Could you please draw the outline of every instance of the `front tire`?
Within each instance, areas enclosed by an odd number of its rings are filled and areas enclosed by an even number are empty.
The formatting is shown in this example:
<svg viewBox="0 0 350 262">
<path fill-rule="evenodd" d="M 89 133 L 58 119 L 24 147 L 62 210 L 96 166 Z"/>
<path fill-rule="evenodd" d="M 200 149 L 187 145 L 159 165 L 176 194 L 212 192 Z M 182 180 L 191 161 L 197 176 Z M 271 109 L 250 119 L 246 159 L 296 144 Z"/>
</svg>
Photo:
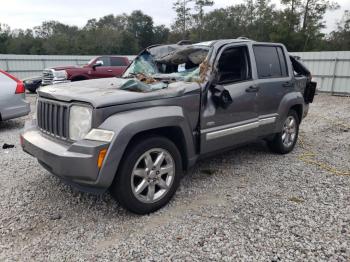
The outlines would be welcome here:
<svg viewBox="0 0 350 262">
<path fill-rule="evenodd" d="M 111 193 L 124 208 L 134 213 L 141 214 L 147 214 L 156 211 L 168 203 L 175 193 L 180 181 L 182 170 L 182 164 L 180 152 L 172 141 L 164 137 L 154 136 L 143 140 L 137 140 L 128 147 L 122 160 L 116 176 L 115 180 L 110 189 Z"/>
<path fill-rule="evenodd" d="M 298 115 L 295 110 L 290 110 L 283 124 L 281 132 L 277 133 L 272 140 L 268 142 L 268 145 L 271 151 L 276 152 L 274 153 L 286 154 L 292 151 L 294 148 L 298 138 L 299 128 L 299 123 L 300 123 Z"/>
</svg>

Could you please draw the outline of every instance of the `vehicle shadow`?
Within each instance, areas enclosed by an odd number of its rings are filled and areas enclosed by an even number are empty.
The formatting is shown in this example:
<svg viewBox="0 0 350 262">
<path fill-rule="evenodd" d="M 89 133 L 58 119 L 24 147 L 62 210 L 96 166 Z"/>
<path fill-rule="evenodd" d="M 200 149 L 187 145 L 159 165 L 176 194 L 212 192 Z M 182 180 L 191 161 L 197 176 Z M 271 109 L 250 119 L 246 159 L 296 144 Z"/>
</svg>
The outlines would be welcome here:
<svg viewBox="0 0 350 262">
<path fill-rule="evenodd" d="M 13 130 L 14 129 L 20 129 L 24 127 L 25 121 L 22 119 L 14 119 L 16 120 L 12 120 L 0 121 L 0 132 Z"/>
<path fill-rule="evenodd" d="M 265 142 L 263 141 L 259 141 L 252 144 L 243 146 L 229 150 L 211 157 L 200 160 L 197 164 L 186 172 L 184 176 L 185 181 L 181 184 L 181 190 L 186 198 L 186 191 L 191 190 L 192 182 L 200 180 L 203 183 L 211 183 L 212 175 L 222 168 L 229 168 L 244 161 L 253 162 L 261 155 L 270 154 Z M 82 192 L 48 173 L 49 179 L 45 183 L 51 191 L 55 187 L 55 194 L 61 196 L 55 201 L 58 201 L 60 197 L 67 204 L 67 199 L 71 199 L 71 209 L 77 209 L 74 211 L 78 212 L 88 210 L 94 210 L 106 217 L 113 217 L 116 213 L 118 216 L 135 217 L 141 217 L 126 211 L 120 207 L 116 200 L 113 199 L 108 190 L 102 194 L 97 194 L 85 192 Z M 175 196 L 169 205 L 174 205 L 181 204 L 181 196 L 179 199 Z M 225 163 L 222 166 L 221 163 Z"/>
</svg>

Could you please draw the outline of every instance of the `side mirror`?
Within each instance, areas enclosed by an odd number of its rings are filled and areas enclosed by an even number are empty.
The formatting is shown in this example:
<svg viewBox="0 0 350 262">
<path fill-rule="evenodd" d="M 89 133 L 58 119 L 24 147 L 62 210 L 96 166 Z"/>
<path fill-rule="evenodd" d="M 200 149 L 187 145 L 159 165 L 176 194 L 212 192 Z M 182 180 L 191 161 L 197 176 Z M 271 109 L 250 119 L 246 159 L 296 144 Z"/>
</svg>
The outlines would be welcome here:
<svg viewBox="0 0 350 262">
<path fill-rule="evenodd" d="M 211 90 L 212 94 L 212 98 L 214 103 L 217 107 L 221 107 L 224 109 L 228 108 L 229 106 L 233 101 L 231 96 L 228 90 L 226 90 L 223 86 L 219 85 L 215 85 L 217 86 L 213 86 Z"/>
<path fill-rule="evenodd" d="M 92 67 L 95 71 L 96 67 L 104 66 L 103 65 L 103 61 L 99 60 L 95 62 L 96 63 L 92 65 Z"/>
</svg>

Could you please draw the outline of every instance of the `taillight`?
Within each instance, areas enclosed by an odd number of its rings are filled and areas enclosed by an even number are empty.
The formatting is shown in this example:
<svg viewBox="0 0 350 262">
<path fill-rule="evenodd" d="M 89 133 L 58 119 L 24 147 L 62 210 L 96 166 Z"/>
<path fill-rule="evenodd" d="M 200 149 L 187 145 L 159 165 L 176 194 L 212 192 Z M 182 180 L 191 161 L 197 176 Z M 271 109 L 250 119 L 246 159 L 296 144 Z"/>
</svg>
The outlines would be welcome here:
<svg viewBox="0 0 350 262">
<path fill-rule="evenodd" d="M 15 94 L 20 94 L 25 93 L 25 87 L 23 82 L 22 81 L 18 81 L 17 84 Z"/>
<path fill-rule="evenodd" d="M 17 84 L 15 94 L 20 94 L 25 93 L 25 87 L 22 81 L 18 79 L 10 74 L 2 70 L 0 70 L 0 73 L 2 73 L 13 80 L 17 82 Z"/>
</svg>

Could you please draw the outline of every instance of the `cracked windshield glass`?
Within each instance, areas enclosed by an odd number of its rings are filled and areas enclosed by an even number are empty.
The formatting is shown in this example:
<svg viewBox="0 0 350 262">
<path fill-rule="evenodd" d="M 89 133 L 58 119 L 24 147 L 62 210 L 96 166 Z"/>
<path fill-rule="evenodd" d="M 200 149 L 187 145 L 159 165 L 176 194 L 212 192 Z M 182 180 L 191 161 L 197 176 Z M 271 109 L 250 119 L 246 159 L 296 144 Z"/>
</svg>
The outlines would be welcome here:
<svg viewBox="0 0 350 262">
<path fill-rule="evenodd" d="M 200 82 L 200 66 L 207 57 L 209 49 L 207 46 L 198 46 L 194 45 L 189 47 L 177 46 L 168 46 L 154 47 L 146 50 L 136 58 L 124 74 L 123 78 L 130 79 L 120 88 L 131 91 L 139 91 L 144 92 L 157 90 L 165 88 L 171 83 L 176 81 L 195 82 Z"/>
</svg>

